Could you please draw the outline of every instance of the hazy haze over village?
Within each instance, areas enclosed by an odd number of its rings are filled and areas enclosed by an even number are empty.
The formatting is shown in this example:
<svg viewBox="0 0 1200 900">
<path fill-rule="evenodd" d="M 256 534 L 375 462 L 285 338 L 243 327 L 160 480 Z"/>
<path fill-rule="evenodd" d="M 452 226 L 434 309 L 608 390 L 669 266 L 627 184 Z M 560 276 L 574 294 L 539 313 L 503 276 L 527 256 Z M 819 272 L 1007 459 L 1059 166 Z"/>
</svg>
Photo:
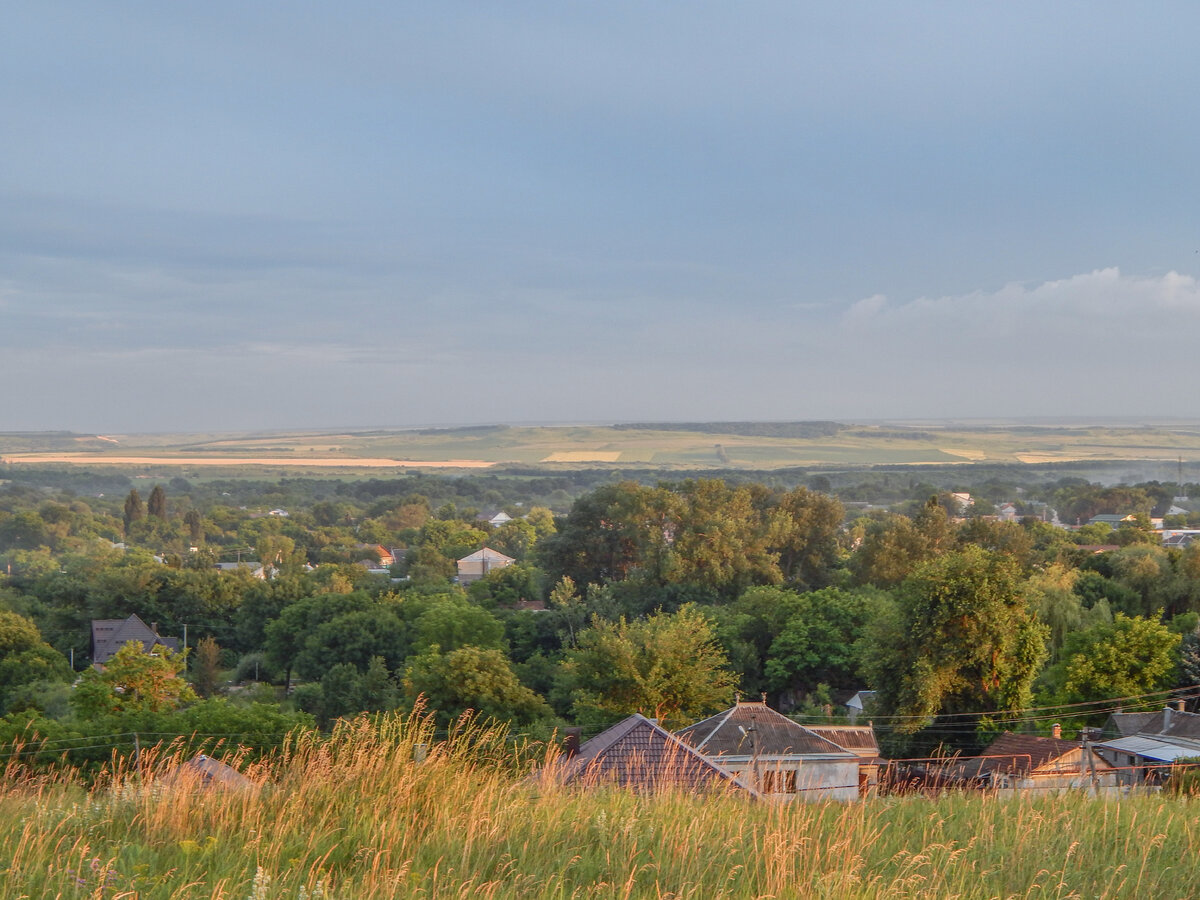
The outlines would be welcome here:
<svg viewBox="0 0 1200 900">
<path fill-rule="evenodd" d="M 0 428 L 114 431 L 199 430 L 490 422 L 1009 416 L 1193 416 L 1186 374 L 1200 331 L 1199 118 L 1195 115 L 1200 8 L 1188 3 L 995 6 L 758 4 L 321 4 L 37 3 L 10 5 L 0 35 L 0 372 L 7 389 Z"/>
</svg>

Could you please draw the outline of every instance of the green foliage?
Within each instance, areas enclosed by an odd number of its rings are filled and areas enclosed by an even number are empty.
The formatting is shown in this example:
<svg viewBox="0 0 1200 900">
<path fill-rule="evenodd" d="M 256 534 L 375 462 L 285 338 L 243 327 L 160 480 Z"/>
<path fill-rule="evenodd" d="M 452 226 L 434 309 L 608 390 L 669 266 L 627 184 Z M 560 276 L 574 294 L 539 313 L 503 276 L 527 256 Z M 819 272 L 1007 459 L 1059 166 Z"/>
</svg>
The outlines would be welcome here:
<svg viewBox="0 0 1200 900">
<path fill-rule="evenodd" d="M 923 564 L 905 581 L 900 592 L 899 615 L 893 631 L 873 634 L 874 644 L 864 658 L 883 711 L 908 718 L 897 729 L 902 733 L 916 732 L 940 715 L 966 713 L 981 716 L 999 712 L 1014 712 L 1030 706 L 1032 685 L 1046 656 L 1046 628 L 1037 622 L 1021 590 L 1016 563 L 1011 558 L 969 545 Z"/>
<path fill-rule="evenodd" d="M 1047 689 L 1054 702 L 1065 705 L 1112 698 L 1130 698 L 1169 688 L 1176 683 L 1180 636 L 1155 619 L 1128 616 L 1118 612 L 1111 623 L 1102 623 L 1072 634 L 1067 639 L 1061 661 L 1049 669 L 1046 676 Z M 1129 700 L 1122 703 L 1128 708 L 1135 708 L 1139 701 Z M 1161 704 L 1152 699 L 1147 704 L 1148 709 Z"/>
<path fill-rule="evenodd" d="M 678 727 L 728 705 L 733 699 L 734 676 L 727 668 L 727 658 L 717 642 L 712 625 L 696 607 L 687 605 L 674 614 L 656 613 L 643 620 L 607 622 L 596 618 L 578 637 L 578 647 L 567 652 L 563 673 L 575 697 L 574 706 L 577 716 L 588 721 L 608 721 L 636 712 L 657 719 L 669 727 Z"/>
<path fill-rule="evenodd" d="M 215 640 L 210 636 L 206 636 L 197 643 L 193 668 L 193 681 L 197 692 L 201 697 L 208 698 L 217 694 L 219 690 L 220 664 L 220 649 Z"/>
<path fill-rule="evenodd" d="M 124 523 L 127 531 L 131 526 L 145 517 L 145 506 L 141 498 L 136 489 L 131 489 L 124 503 Z"/>
<path fill-rule="evenodd" d="M 12 612 L 0 610 L 0 712 L 9 710 L 18 688 L 64 683 L 70 680 L 71 673 L 66 659 L 43 640 L 37 627 L 30 619 Z M 21 692 L 26 704 L 32 701 L 29 691 Z"/>
<path fill-rule="evenodd" d="M 162 713 L 198 699 L 191 687 L 181 676 L 185 663 L 185 656 L 160 645 L 148 653 L 139 643 L 131 641 L 118 650 L 105 664 L 103 671 L 89 669 L 81 676 L 72 701 L 76 712 L 86 720 L 119 713 L 138 712 Z"/>
<path fill-rule="evenodd" d="M 447 652 L 469 645 L 482 648 L 502 649 L 504 641 L 504 626 L 493 614 L 458 595 L 447 595 L 432 601 L 413 623 L 412 652 L 419 653 L 436 646 Z"/>
<path fill-rule="evenodd" d="M 167 516 L 167 501 L 166 494 L 161 485 L 156 484 L 153 488 L 146 504 L 146 510 L 149 516 L 155 517 L 159 519 L 165 519 Z"/>
<path fill-rule="evenodd" d="M 552 711 L 544 700 L 520 682 L 507 658 L 500 650 L 466 646 L 443 654 L 436 646 L 410 659 L 404 678 L 404 689 L 409 702 L 414 705 L 422 697 L 427 707 L 434 711 L 439 722 L 446 724 L 470 710 L 483 717 L 525 726 L 552 718 Z"/>
<path fill-rule="evenodd" d="M 374 598 L 363 591 L 347 594 L 321 594 L 291 603 L 265 628 L 265 647 L 268 663 L 282 670 L 294 670 L 304 679 L 319 680 L 332 666 L 342 663 L 352 664 L 358 671 L 365 671 L 373 656 L 381 656 L 391 670 L 401 665 L 409 650 L 408 625 L 399 617 L 399 605 L 391 598 Z"/>
<path fill-rule="evenodd" d="M 733 597 L 754 584 L 779 584 L 787 581 L 812 587 L 827 583 L 837 556 L 836 536 L 842 513 L 838 501 L 800 488 L 790 492 L 772 491 L 758 485 L 733 487 L 716 479 L 701 479 L 651 488 L 629 482 L 604 487 L 578 499 L 562 528 L 540 545 L 539 558 L 546 571 L 571 578 L 576 584 L 638 582 L 656 586 L 687 585 L 709 590 L 724 597 Z"/>
</svg>

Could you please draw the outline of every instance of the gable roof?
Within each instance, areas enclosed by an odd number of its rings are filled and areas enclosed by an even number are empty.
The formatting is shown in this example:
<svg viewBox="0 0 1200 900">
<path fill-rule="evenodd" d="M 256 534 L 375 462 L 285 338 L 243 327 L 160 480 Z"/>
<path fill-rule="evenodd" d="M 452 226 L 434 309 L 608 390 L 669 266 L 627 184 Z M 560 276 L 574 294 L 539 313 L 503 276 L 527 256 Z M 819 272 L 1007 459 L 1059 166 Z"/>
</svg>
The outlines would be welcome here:
<svg viewBox="0 0 1200 900">
<path fill-rule="evenodd" d="M 484 548 L 458 560 L 459 563 L 480 562 L 484 562 L 493 563 L 497 562 L 514 563 L 515 559 L 485 546 Z"/>
<path fill-rule="evenodd" d="M 92 664 L 104 664 L 123 646 L 130 641 L 140 643 L 146 652 L 150 652 L 156 644 L 175 651 L 179 649 L 178 639 L 161 637 L 135 614 L 125 619 L 92 620 Z"/>
<path fill-rule="evenodd" d="M 880 754 L 873 726 L 869 725 L 816 725 L 810 724 L 805 727 L 809 730 L 831 741 L 843 749 L 848 750 L 861 757 L 876 757 Z"/>
<path fill-rule="evenodd" d="M 981 772 L 995 771 L 1014 772 L 1038 771 L 1047 768 L 1053 769 L 1058 761 L 1074 751 L 1082 749 L 1082 742 L 1042 736 L 1004 732 L 981 753 Z M 1073 763 L 1071 768 L 1077 768 L 1079 764 Z"/>
<path fill-rule="evenodd" d="M 653 722 L 639 714 L 634 714 L 584 743 L 575 756 L 561 763 L 555 776 L 562 784 L 612 784 L 638 791 L 651 791 L 669 787 L 684 787 L 694 789 L 749 789 L 730 774 Z"/>
<path fill-rule="evenodd" d="M 203 754 L 202 753 L 182 764 L 177 771 L 177 780 L 190 779 L 198 786 L 236 790 L 254 787 L 254 782 L 226 763 Z"/>
<path fill-rule="evenodd" d="M 815 756 L 829 758 L 857 758 L 854 754 L 828 739 L 784 716 L 760 701 L 739 701 L 734 707 L 679 731 L 676 736 L 709 757 L 792 756 Z"/>
<path fill-rule="evenodd" d="M 942 766 L 939 777 L 949 782 L 970 781 L 998 775 L 1013 775 L 1024 777 L 1039 775 L 1052 776 L 1077 775 L 1082 773 L 1085 759 L 1082 753 L 1082 742 L 1042 736 L 1004 732 L 978 756 L 952 760 Z M 1111 765 L 1096 754 L 1094 748 L 1091 752 L 1095 768 L 1110 769 Z"/>
</svg>

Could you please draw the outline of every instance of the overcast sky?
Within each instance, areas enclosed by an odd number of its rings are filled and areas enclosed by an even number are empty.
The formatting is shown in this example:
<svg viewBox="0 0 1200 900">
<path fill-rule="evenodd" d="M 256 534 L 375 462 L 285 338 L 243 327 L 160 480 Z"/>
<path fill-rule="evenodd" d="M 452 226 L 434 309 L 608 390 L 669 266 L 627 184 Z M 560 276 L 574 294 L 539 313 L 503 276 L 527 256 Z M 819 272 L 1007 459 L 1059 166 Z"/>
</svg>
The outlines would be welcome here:
<svg viewBox="0 0 1200 900">
<path fill-rule="evenodd" d="M 1200 344 L 1200 3 L 603 3 L 205 2 L 36 2 L 7 4 L 0 45 L 0 428 L 110 432 L 585 421 L 1196 415 L 1195 360 Z"/>
</svg>

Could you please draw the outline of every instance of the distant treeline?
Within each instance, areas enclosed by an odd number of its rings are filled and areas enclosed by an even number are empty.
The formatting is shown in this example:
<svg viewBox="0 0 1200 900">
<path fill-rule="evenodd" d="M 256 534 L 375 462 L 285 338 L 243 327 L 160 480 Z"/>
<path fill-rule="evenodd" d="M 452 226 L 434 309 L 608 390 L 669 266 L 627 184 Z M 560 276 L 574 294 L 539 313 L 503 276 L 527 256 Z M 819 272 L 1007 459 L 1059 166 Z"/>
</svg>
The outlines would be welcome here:
<svg viewBox="0 0 1200 900">
<path fill-rule="evenodd" d="M 800 439 L 811 439 L 835 435 L 847 427 L 839 423 L 830 421 L 811 421 L 807 422 L 720 422 L 698 423 L 633 423 L 612 425 L 615 430 L 643 430 L 705 433 L 754 437 L 766 437 Z"/>
</svg>

